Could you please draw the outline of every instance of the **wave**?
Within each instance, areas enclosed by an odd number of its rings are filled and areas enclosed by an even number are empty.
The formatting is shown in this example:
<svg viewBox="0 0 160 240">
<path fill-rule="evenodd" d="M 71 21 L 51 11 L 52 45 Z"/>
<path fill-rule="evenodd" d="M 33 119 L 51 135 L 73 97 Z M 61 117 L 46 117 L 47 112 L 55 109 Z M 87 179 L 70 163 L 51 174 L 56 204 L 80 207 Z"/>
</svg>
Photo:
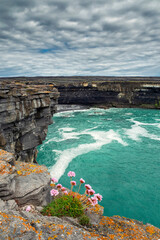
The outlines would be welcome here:
<svg viewBox="0 0 160 240">
<path fill-rule="evenodd" d="M 136 141 L 141 141 L 141 137 L 144 137 L 149 138 L 153 140 L 157 140 L 160 141 L 160 137 L 157 136 L 157 135 L 149 133 L 145 128 L 141 127 L 141 125 L 148 126 L 157 126 L 159 129 L 160 125 L 160 124 L 154 123 L 144 123 L 137 121 L 133 120 L 135 119 L 131 119 L 129 120 L 135 124 L 133 125 L 132 125 L 131 129 L 127 129 L 127 131 L 125 128 L 125 134 L 128 135 L 129 138 Z"/>
<path fill-rule="evenodd" d="M 119 134 L 112 130 L 107 131 L 109 132 L 101 131 L 92 131 L 86 130 L 78 134 L 88 134 L 92 136 L 95 141 L 94 143 L 85 144 L 81 144 L 79 145 L 75 148 L 66 149 L 57 157 L 56 162 L 49 170 L 52 177 L 54 176 L 55 177 L 59 180 L 62 175 L 64 174 L 66 169 L 71 161 L 78 156 L 84 154 L 91 152 L 89 151 L 94 151 L 98 150 L 104 145 L 111 143 L 112 141 L 116 141 L 121 144 L 125 146 L 127 146 L 127 143 L 123 141 L 119 135 Z"/>
</svg>

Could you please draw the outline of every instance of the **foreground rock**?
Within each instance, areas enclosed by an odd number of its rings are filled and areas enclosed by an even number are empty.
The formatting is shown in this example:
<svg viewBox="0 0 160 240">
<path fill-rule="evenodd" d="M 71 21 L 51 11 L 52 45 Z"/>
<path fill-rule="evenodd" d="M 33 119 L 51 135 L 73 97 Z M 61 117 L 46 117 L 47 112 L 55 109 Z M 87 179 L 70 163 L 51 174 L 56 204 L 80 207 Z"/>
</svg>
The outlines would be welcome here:
<svg viewBox="0 0 160 240">
<path fill-rule="evenodd" d="M 36 147 L 42 143 L 46 136 L 48 128 L 48 125 L 52 123 L 52 118 L 53 114 L 56 110 L 57 99 L 59 95 L 57 90 L 55 89 L 53 85 L 46 85 L 42 84 L 38 81 L 30 83 L 26 82 L 10 81 L 5 80 L 0 82 L 0 148 L 6 150 L 15 154 L 16 160 L 22 160 L 28 162 L 35 162 L 37 153 Z"/>
<path fill-rule="evenodd" d="M 123 239 L 127 240 L 129 239 L 133 240 L 137 239 L 142 240 L 142 239 L 147 240 L 147 239 L 154 240 L 158 240 L 160 237 L 160 230 L 151 225 L 144 225 L 137 221 L 124 218 L 118 216 L 112 217 L 103 217 L 99 225 L 92 225 L 90 228 L 79 226 L 74 218 L 72 221 L 66 218 L 65 219 L 54 217 L 49 217 L 38 214 L 31 213 L 22 211 L 21 212 L 15 211 L 7 211 L 3 212 L 0 212 L 0 239 L 3 240 L 9 239 L 20 240 L 18 239 L 28 240 L 35 239 L 33 240 L 43 239 L 41 240 L 51 239 L 55 239 L 59 240 L 63 239 L 74 240 L 82 240 L 93 239 L 98 240 L 102 239 L 111 240 L 119 240 Z"/>
</svg>

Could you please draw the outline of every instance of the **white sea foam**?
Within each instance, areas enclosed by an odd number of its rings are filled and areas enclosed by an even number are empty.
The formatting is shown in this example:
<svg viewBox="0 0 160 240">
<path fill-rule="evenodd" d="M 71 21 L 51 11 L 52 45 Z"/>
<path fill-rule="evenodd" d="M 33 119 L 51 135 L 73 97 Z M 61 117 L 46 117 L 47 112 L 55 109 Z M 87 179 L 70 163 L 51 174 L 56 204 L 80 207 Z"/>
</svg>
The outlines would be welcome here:
<svg viewBox="0 0 160 240">
<path fill-rule="evenodd" d="M 91 110 L 89 109 L 79 109 L 75 110 L 70 110 L 62 112 L 59 112 L 55 114 L 54 113 L 54 117 L 61 117 L 74 116 L 74 113 L 79 112 L 87 112 Z"/>
<path fill-rule="evenodd" d="M 124 115 L 133 115 L 133 113 L 127 113 Z"/>
<path fill-rule="evenodd" d="M 136 124 L 137 125 L 150 126 L 159 126 L 159 123 L 145 123 L 137 121 L 133 119 L 130 119 L 128 120 Z"/>
<path fill-rule="evenodd" d="M 59 142 L 59 139 L 55 137 L 52 138 L 44 142 L 43 145 L 46 145 L 50 143 L 51 142 Z"/>
<path fill-rule="evenodd" d="M 87 115 L 93 114 L 94 116 L 94 113 L 102 114 L 106 112 L 112 112 L 116 111 L 115 108 L 103 109 L 98 109 L 98 110 L 97 112 L 97 108 L 92 108 L 88 109 L 84 109 L 70 110 L 62 112 L 57 112 L 59 113 L 54 114 L 54 117 L 65 117 L 74 116 L 74 113 L 79 112 L 86 112 L 89 114 Z"/>
<path fill-rule="evenodd" d="M 62 152 L 57 158 L 56 160 L 57 160 L 54 166 L 53 166 L 49 169 L 52 177 L 53 176 L 56 177 L 58 179 L 63 175 L 70 162 L 75 158 L 80 155 L 88 153 L 91 151 L 95 151 L 98 150 L 104 145 L 111 143 L 112 141 L 116 141 L 125 146 L 128 145 L 120 138 L 119 134 L 111 130 L 107 132 L 103 131 L 92 131 L 86 130 L 80 133 L 79 134 L 79 135 L 88 134 L 92 136 L 95 141 L 94 143 L 86 144 L 81 144 L 74 148 L 67 149 L 63 151 Z"/>
<path fill-rule="evenodd" d="M 126 135 L 133 140 L 138 141 L 140 141 L 142 137 L 150 138 L 151 139 L 160 141 L 160 137 L 157 136 L 157 135 L 149 133 L 145 128 L 141 127 L 141 125 L 153 125 L 157 126 L 157 123 L 142 123 L 138 121 L 136 121 L 132 119 L 130 120 L 135 124 L 133 125 L 132 125 L 131 129 L 127 129 L 125 133 L 126 133 Z"/>
<path fill-rule="evenodd" d="M 51 151 L 56 153 L 56 155 L 58 155 L 62 153 L 62 151 L 60 150 L 53 150 Z"/>
<path fill-rule="evenodd" d="M 75 132 L 62 132 L 62 139 L 59 141 L 64 141 L 70 139 L 79 139 L 79 134 Z"/>
<path fill-rule="evenodd" d="M 63 127 L 65 128 L 61 128 L 58 130 L 66 132 L 70 132 L 74 130 L 75 130 L 75 128 L 67 127 Z"/>
</svg>

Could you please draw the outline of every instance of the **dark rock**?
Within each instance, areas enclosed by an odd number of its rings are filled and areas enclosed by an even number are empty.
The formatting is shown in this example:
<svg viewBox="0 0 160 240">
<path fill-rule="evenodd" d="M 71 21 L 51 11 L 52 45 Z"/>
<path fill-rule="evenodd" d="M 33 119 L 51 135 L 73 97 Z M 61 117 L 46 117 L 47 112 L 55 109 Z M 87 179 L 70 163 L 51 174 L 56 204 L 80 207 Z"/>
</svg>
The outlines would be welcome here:
<svg viewBox="0 0 160 240">
<path fill-rule="evenodd" d="M 28 86 L 27 82 L 9 81 L 5 80 L 0 82 L 0 143 L 0 148 L 15 154 L 16 160 L 19 160 L 29 162 L 36 162 L 36 148 L 45 138 L 47 133 L 48 125 L 52 123 L 52 116 L 56 109 L 57 100 L 59 95 L 57 90 L 53 86 L 49 85 L 44 85 L 32 82 Z"/>
</svg>

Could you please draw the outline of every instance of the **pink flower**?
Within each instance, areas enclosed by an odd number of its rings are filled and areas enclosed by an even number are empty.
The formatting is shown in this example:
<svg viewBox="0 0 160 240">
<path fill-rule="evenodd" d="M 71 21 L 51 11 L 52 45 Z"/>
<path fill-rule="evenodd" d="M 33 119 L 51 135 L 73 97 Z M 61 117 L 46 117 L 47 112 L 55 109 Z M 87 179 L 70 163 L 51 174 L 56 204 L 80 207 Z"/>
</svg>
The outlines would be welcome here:
<svg viewBox="0 0 160 240">
<path fill-rule="evenodd" d="M 86 189 L 85 193 L 88 195 L 90 195 L 90 190 L 88 189 Z"/>
<path fill-rule="evenodd" d="M 52 189 L 50 192 L 51 196 L 57 196 L 59 194 L 58 190 Z"/>
<path fill-rule="evenodd" d="M 27 212 L 31 211 L 31 206 L 27 206 L 26 210 Z"/>
<path fill-rule="evenodd" d="M 62 189 L 62 185 L 61 184 L 57 184 L 56 186 L 58 189 Z"/>
<path fill-rule="evenodd" d="M 63 187 L 61 189 L 63 192 L 67 190 L 65 189 L 67 188 Z"/>
<path fill-rule="evenodd" d="M 69 177 L 75 177 L 75 172 L 71 171 L 69 171 L 68 174 Z"/>
<path fill-rule="evenodd" d="M 77 185 L 76 184 L 76 181 L 72 181 L 69 183 L 73 186 Z"/>
<path fill-rule="evenodd" d="M 53 177 L 52 179 L 51 179 L 53 183 L 57 183 L 59 181 L 57 179 Z"/>
<path fill-rule="evenodd" d="M 85 183 L 85 180 L 81 178 L 80 181 L 81 184 Z"/>
<path fill-rule="evenodd" d="M 96 204 L 98 204 L 97 198 L 95 197 L 91 197 L 92 203 L 94 207 Z"/>
<path fill-rule="evenodd" d="M 89 190 L 92 188 L 89 184 L 85 184 L 85 188 Z"/>
<path fill-rule="evenodd" d="M 68 192 L 66 191 L 62 192 L 65 194 L 63 195 L 68 195 Z"/>
<path fill-rule="evenodd" d="M 98 194 L 95 194 L 94 197 L 96 197 L 98 201 L 102 201 L 102 197 L 103 199 L 102 194 L 101 196 L 98 192 Z"/>
<path fill-rule="evenodd" d="M 88 198 L 88 202 L 89 201 L 92 206 L 93 204 L 91 198 Z"/>
<path fill-rule="evenodd" d="M 95 193 L 96 192 L 92 189 L 89 190 L 89 195 L 94 195 Z"/>
</svg>

